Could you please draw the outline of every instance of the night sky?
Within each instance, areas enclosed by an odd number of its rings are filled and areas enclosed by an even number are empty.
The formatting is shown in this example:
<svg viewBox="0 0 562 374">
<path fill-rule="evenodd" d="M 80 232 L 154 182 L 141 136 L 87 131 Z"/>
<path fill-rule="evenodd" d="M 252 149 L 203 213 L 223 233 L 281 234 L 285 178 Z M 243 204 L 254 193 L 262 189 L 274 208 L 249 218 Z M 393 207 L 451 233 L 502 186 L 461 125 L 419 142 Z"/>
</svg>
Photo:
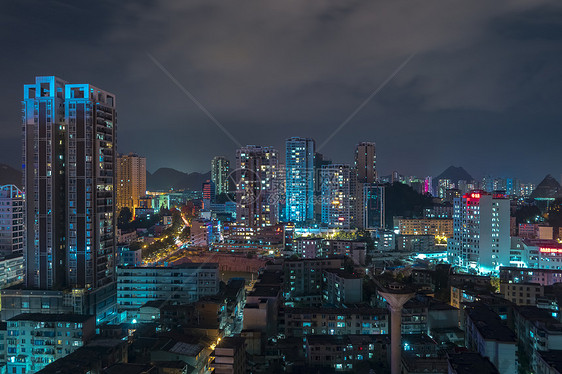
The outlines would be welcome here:
<svg viewBox="0 0 562 374">
<path fill-rule="evenodd" d="M 560 178 L 562 153 L 562 2 L 558 0 L 463 1 L 283 0 L 230 1 L 218 0 L 166 1 L 3 1 L 0 16 L 0 68 L 3 74 L 0 89 L 0 161 L 17 167 L 20 163 L 20 105 L 24 83 L 33 83 L 35 75 L 56 75 L 72 83 L 90 83 L 117 95 L 119 152 L 135 152 L 147 157 L 150 171 L 166 166 L 185 171 L 209 171 L 211 157 L 222 154 L 234 160 L 236 145 L 150 59 L 151 54 L 242 144 L 274 145 L 283 153 L 285 138 L 292 136 L 313 137 L 319 145 L 412 54 L 416 55 L 321 151 L 335 162 L 352 162 L 355 143 L 375 140 L 381 175 L 396 170 L 405 175 L 437 175 L 450 165 L 462 166 L 476 178 L 488 174 L 520 177 L 524 181 L 539 182 L 548 172 Z"/>
</svg>

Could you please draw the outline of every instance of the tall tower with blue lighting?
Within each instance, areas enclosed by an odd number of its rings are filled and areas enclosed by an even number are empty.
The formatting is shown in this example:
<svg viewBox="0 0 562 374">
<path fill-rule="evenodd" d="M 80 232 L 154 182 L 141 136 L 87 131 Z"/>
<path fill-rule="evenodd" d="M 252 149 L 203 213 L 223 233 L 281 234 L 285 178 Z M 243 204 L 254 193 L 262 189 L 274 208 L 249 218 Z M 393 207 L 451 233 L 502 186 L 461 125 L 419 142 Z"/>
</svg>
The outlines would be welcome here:
<svg viewBox="0 0 562 374">
<path fill-rule="evenodd" d="M 293 137 L 286 140 L 286 221 L 298 223 L 308 221 L 314 219 L 314 167 L 315 143 L 313 139 L 305 138 Z"/>
</svg>

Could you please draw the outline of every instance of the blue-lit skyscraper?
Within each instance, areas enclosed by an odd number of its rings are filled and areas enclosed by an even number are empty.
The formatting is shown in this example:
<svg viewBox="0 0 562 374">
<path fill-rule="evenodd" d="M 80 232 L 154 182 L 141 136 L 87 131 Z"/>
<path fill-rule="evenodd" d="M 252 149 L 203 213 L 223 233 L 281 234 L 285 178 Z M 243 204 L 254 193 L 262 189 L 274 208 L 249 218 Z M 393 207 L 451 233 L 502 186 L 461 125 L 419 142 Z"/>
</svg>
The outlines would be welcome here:
<svg viewBox="0 0 562 374">
<path fill-rule="evenodd" d="M 314 219 L 314 166 L 315 144 L 313 139 L 294 137 L 286 140 L 286 220 L 292 222 L 303 222 Z"/>
</svg>

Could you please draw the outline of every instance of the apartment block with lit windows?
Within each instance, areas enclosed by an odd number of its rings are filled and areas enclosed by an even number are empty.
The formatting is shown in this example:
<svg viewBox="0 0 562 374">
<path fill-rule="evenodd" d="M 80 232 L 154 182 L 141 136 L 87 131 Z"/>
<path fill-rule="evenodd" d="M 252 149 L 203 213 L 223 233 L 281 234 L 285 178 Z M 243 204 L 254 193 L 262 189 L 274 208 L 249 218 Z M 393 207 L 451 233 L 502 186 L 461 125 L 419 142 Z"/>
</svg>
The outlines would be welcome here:
<svg viewBox="0 0 562 374">
<path fill-rule="evenodd" d="M 438 219 L 422 218 L 420 219 L 410 218 L 394 217 L 394 228 L 402 235 L 430 235 L 448 238 L 453 237 L 453 219 Z"/>
<path fill-rule="evenodd" d="M 139 155 L 131 153 L 126 155 L 120 155 L 117 159 L 117 167 L 116 174 L 117 178 L 116 193 L 116 203 L 118 211 L 127 206 L 132 212 L 140 206 L 140 199 L 146 195 L 146 158 L 138 156 Z"/>
<path fill-rule="evenodd" d="M 322 182 L 321 186 L 322 196 L 322 223 L 329 227 L 345 229 L 350 228 L 351 221 L 350 191 L 351 193 L 350 178 L 350 169 L 349 165 L 339 164 L 324 165 L 321 170 L 321 176 Z"/>
<path fill-rule="evenodd" d="M 7 337 L 6 341 L 7 355 L 7 372 L 14 374 L 27 374 L 39 371 L 51 363 L 73 352 L 81 347 L 95 335 L 95 317 L 86 315 L 65 314 L 24 313 L 11 318 L 7 322 Z"/>
<path fill-rule="evenodd" d="M 237 150 L 236 161 L 236 191 L 237 213 L 237 221 L 247 227 L 256 228 L 274 225 L 279 222 L 279 198 L 281 193 L 279 184 L 279 175 L 278 152 L 275 148 L 250 145 Z"/>
<path fill-rule="evenodd" d="M 449 262 L 454 265 L 483 274 L 498 273 L 500 266 L 508 266 L 510 262 L 510 251 L 511 247 L 510 232 L 510 201 L 504 194 L 488 193 L 477 189 L 454 200 L 453 227 L 453 237 L 449 239 L 447 249 Z"/>
<path fill-rule="evenodd" d="M 23 255 L 24 228 L 23 219 L 23 193 L 19 188 L 13 185 L 0 186 L 0 257 L 12 255 Z"/>
</svg>

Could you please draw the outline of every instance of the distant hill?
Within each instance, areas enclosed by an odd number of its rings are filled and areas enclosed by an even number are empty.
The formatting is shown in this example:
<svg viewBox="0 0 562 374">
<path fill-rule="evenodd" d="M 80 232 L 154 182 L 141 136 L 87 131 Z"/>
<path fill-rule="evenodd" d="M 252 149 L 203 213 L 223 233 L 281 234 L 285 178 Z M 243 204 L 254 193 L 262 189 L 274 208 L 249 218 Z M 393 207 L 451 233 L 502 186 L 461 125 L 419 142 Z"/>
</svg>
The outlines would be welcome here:
<svg viewBox="0 0 562 374">
<path fill-rule="evenodd" d="M 475 179 L 462 167 L 451 166 L 434 179 L 437 181 L 440 179 L 448 179 L 457 185 L 459 180 L 463 180 L 469 182 Z"/>
<path fill-rule="evenodd" d="M 204 182 L 210 178 L 210 171 L 206 173 L 186 173 L 170 168 L 160 168 L 152 174 L 147 171 L 147 189 L 153 191 L 164 190 L 166 191 L 172 188 L 175 190 L 185 189 L 183 190 L 201 190 L 203 181 Z"/>
<path fill-rule="evenodd" d="M 0 185 L 13 184 L 21 188 L 22 184 L 22 175 L 21 170 L 18 170 L 8 165 L 0 163 Z"/>
<path fill-rule="evenodd" d="M 539 184 L 531 194 L 530 197 L 534 199 L 553 199 L 562 197 L 562 187 L 555 178 L 548 174 Z"/>
</svg>

